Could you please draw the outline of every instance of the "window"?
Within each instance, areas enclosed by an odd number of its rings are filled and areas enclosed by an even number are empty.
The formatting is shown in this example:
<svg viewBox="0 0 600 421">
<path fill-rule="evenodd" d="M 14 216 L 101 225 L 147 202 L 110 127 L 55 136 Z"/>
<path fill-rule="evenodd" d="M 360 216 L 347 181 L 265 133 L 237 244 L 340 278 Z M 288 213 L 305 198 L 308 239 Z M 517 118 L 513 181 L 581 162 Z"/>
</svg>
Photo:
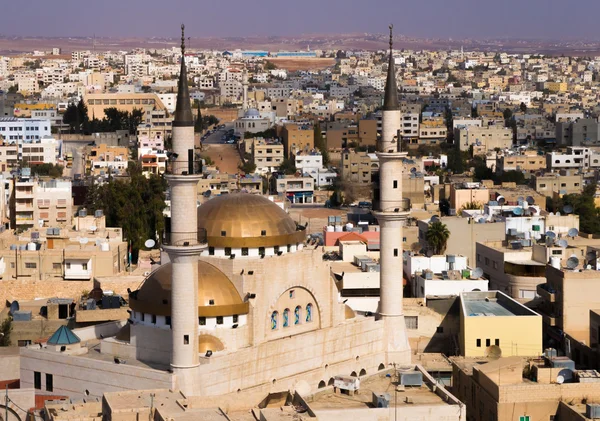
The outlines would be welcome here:
<svg viewBox="0 0 600 421">
<path fill-rule="evenodd" d="M 51 374 L 46 374 L 46 391 L 52 392 L 53 390 L 53 375 Z"/>
<path fill-rule="evenodd" d="M 519 421 L 531 421 L 530 418 L 530 416 L 520 416 L 519 419 Z"/>
<path fill-rule="evenodd" d="M 41 373 L 39 372 L 34 372 L 34 388 L 40 390 L 41 390 Z"/>
<path fill-rule="evenodd" d="M 396 247 L 394 250 L 394 257 L 398 257 L 398 250 Z"/>
<path fill-rule="evenodd" d="M 485 260 L 485 265 L 488 266 L 489 266 L 490 262 L 489 258 L 486 257 Z"/>
<path fill-rule="evenodd" d="M 552 255 L 562 255 L 562 250 L 558 249 L 554 249 L 556 250 L 552 250 Z"/>
<path fill-rule="evenodd" d="M 418 329 L 418 316 L 405 316 L 405 320 L 406 328 L 409 329 Z"/>
<path fill-rule="evenodd" d="M 142 322 L 145 321 L 145 313 L 141 313 L 141 320 Z"/>
<path fill-rule="evenodd" d="M 265 247 L 259 247 L 259 255 L 265 255 Z"/>
<path fill-rule="evenodd" d="M 312 303 L 308 303 L 306 307 L 306 315 L 305 320 L 307 323 L 312 322 L 312 313 L 313 307 Z"/>
<path fill-rule="evenodd" d="M 171 316 L 165 316 L 165 324 L 169 326 L 171 326 Z"/>
<path fill-rule="evenodd" d="M 205 326 L 206 324 L 206 318 L 204 317 L 199 317 L 199 325 L 201 326 Z"/>
<path fill-rule="evenodd" d="M 221 231 L 221 236 L 224 237 L 226 236 L 226 231 Z"/>
<path fill-rule="evenodd" d="M 477 339 L 476 341 L 476 345 L 477 347 L 481 347 L 481 339 Z"/>
<path fill-rule="evenodd" d="M 154 313 L 152 316 L 152 324 L 156 324 L 157 318 L 156 320 L 156 316 Z"/>
<path fill-rule="evenodd" d="M 223 323 L 223 316 L 217 316 L 216 321 L 216 322 L 218 325 L 222 325 Z"/>
<path fill-rule="evenodd" d="M 295 290 L 290 290 L 289 293 L 289 297 L 290 299 L 294 299 L 295 297 Z"/>
<path fill-rule="evenodd" d="M 273 311 L 271 315 L 271 330 L 276 330 L 278 327 L 278 313 L 277 311 Z"/>
<path fill-rule="evenodd" d="M 436 333 L 443 333 L 443 326 L 438 326 L 436 329 Z"/>
<path fill-rule="evenodd" d="M 214 256 L 215 252 L 215 248 L 213 247 L 209 247 L 209 254 L 210 256 Z"/>
<path fill-rule="evenodd" d="M 287 308 L 286 308 L 283 313 L 283 327 L 289 327 L 289 316 L 290 310 Z"/>
<path fill-rule="evenodd" d="M 393 182 L 393 188 L 396 189 L 398 188 L 398 182 L 399 181 L 395 180 Z"/>
<path fill-rule="evenodd" d="M 53 263 L 53 270 L 61 270 L 62 268 L 62 264 L 60 263 Z"/>
<path fill-rule="evenodd" d="M 239 317 L 237 314 L 234 314 L 232 318 L 233 319 L 233 323 L 238 323 Z"/>
<path fill-rule="evenodd" d="M 88 270 L 88 266 L 87 263 L 83 263 L 82 266 L 82 270 L 86 271 Z"/>
<path fill-rule="evenodd" d="M 294 311 L 294 323 L 295 325 L 299 325 L 301 322 L 301 307 L 299 306 L 297 306 Z"/>
<path fill-rule="evenodd" d="M 486 339 L 486 347 L 489 347 L 491 345 L 491 341 L 488 337 L 488 339 Z"/>
<path fill-rule="evenodd" d="M 495 341 L 495 346 L 500 346 L 500 339 L 496 338 Z"/>
<path fill-rule="evenodd" d="M 189 345 L 189 335 L 184 335 L 183 340 L 184 345 Z"/>
<path fill-rule="evenodd" d="M 30 269 L 35 269 L 37 268 L 37 264 L 33 262 L 26 262 L 25 264 L 25 268 Z"/>
<path fill-rule="evenodd" d="M 261 236 L 266 236 L 266 230 L 261 230 Z"/>
<path fill-rule="evenodd" d="M 497 269 L 497 262 L 495 261 L 493 261 L 493 268 L 496 269 Z"/>
<path fill-rule="evenodd" d="M 69 270 L 71 269 L 71 264 L 72 263 L 68 262 L 66 264 L 66 269 Z"/>
<path fill-rule="evenodd" d="M 226 256 L 230 256 L 231 254 L 231 248 L 229 247 L 225 247 L 225 254 Z"/>
</svg>

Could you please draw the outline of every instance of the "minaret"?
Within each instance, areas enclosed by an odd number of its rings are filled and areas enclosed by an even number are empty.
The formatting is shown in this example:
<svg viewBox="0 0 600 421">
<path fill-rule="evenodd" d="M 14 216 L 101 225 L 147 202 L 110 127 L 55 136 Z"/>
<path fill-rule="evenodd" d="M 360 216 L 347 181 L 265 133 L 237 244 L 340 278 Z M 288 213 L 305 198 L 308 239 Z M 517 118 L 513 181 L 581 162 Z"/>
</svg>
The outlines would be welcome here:
<svg viewBox="0 0 600 421">
<path fill-rule="evenodd" d="M 246 111 L 248 108 L 248 74 L 246 69 L 244 69 L 243 74 L 243 78 L 242 82 L 243 88 L 243 111 Z"/>
<path fill-rule="evenodd" d="M 373 212 L 380 225 L 380 299 L 378 317 L 384 321 L 387 360 L 387 364 L 410 364 L 410 351 L 403 312 L 403 226 L 408 214 L 402 198 L 402 160 L 407 154 L 400 151 L 400 135 L 401 123 L 394 62 L 392 51 L 392 25 L 390 25 L 390 53 L 382 116 L 382 135 L 379 140 L 377 154 L 379 161 L 379 200 L 375 200 L 377 209 Z"/>
<path fill-rule="evenodd" d="M 201 177 L 194 156 L 194 122 L 190 102 L 185 61 L 185 48 L 184 25 L 182 25 L 181 51 L 182 55 L 176 107 L 172 131 L 172 152 L 169 162 L 166 178 L 170 187 L 171 209 L 171 223 L 170 232 L 166 234 L 163 243 L 163 249 L 168 254 L 172 264 L 171 309 L 172 348 L 171 367 L 177 378 L 177 385 L 186 395 L 193 392 L 194 367 L 199 366 L 198 347 L 198 270 L 197 262 L 200 254 L 206 247 L 206 237 L 197 229 L 197 183 Z"/>
</svg>

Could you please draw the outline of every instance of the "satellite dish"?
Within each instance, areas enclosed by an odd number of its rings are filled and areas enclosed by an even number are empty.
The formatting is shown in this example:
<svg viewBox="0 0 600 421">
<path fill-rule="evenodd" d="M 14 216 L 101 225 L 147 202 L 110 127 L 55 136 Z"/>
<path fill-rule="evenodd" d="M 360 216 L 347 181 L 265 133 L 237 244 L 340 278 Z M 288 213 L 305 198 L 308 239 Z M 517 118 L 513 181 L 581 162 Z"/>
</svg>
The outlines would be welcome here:
<svg viewBox="0 0 600 421">
<path fill-rule="evenodd" d="M 97 227 L 95 226 L 91 226 L 90 225 L 89 230 L 93 232 L 97 230 Z"/>
<path fill-rule="evenodd" d="M 485 355 L 487 358 L 498 359 L 502 357 L 502 352 L 500 347 L 496 345 L 492 345 L 492 346 L 487 347 L 485 351 Z"/>
<path fill-rule="evenodd" d="M 574 208 L 570 205 L 565 205 L 563 208 L 564 215 L 565 214 L 569 214 L 573 213 Z"/>
<path fill-rule="evenodd" d="M 556 383 L 561 384 L 563 384 L 565 380 L 563 376 L 562 375 L 558 375 L 556 379 Z"/>
<path fill-rule="evenodd" d="M 502 196 L 498 196 L 497 201 L 500 206 L 504 205 L 506 201 L 506 199 Z"/>
<path fill-rule="evenodd" d="M 517 199 L 518 202 L 524 202 L 525 200 L 526 199 L 522 196 L 519 196 Z"/>
<path fill-rule="evenodd" d="M 435 215 L 430 218 L 430 223 L 440 222 L 439 221 L 439 217 Z"/>
<path fill-rule="evenodd" d="M 567 268 L 571 269 L 575 269 L 579 264 L 579 259 L 576 257 L 571 257 L 568 259 L 566 264 Z"/>
<path fill-rule="evenodd" d="M 428 257 L 432 257 L 433 255 L 433 251 L 430 249 L 428 249 L 426 253 L 427 258 Z"/>
<path fill-rule="evenodd" d="M 532 206 L 528 208 L 528 209 L 531 214 L 531 215 L 535 215 L 537 213 L 537 209 L 534 207 Z"/>
<path fill-rule="evenodd" d="M 417 172 L 417 168 L 416 167 L 412 167 L 410 170 L 410 173 L 414 173 L 413 174 Z"/>
<path fill-rule="evenodd" d="M 483 273 L 483 269 L 482 269 L 478 267 L 471 271 L 471 278 L 476 279 L 478 279 L 482 277 Z"/>
<path fill-rule="evenodd" d="M 557 216 L 561 216 L 561 213 L 560 212 L 556 212 L 555 216 L 556 215 Z"/>
<path fill-rule="evenodd" d="M 557 243 L 559 247 L 564 248 L 565 248 L 569 245 L 568 244 L 567 240 L 563 239 L 560 239 Z"/>
<path fill-rule="evenodd" d="M 10 306 L 9 313 L 11 316 L 17 311 L 19 311 L 20 307 L 19 303 L 16 300 L 12 302 Z"/>
<path fill-rule="evenodd" d="M 574 252 L 570 257 L 571 258 L 577 258 L 577 256 Z"/>
<path fill-rule="evenodd" d="M 483 218 L 481 218 L 477 221 L 480 223 L 486 223 L 486 219 L 482 217 Z"/>
<path fill-rule="evenodd" d="M 570 237 L 574 238 L 578 236 L 579 232 L 577 228 L 570 228 L 567 235 Z"/>
<path fill-rule="evenodd" d="M 89 241 L 90 240 L 86 237 L 82 237 L 79 239 L 79 243 L 82 245 L 84 245 L 88 243 Z"/>
<path fill-rule="evenodd" d="M 560 370 L 557 376 L 557 383 L 559 382 L 559 378 L 562 378 L 562 382 L 568 382 L 572 380 L 573 378 L 573 371 L 569 369 L 565 368 L 565 369 Z"/>
<path fill-rule="evenodd" d="M 513 209 L 513 214 L 516 216 L 521 216 L 523 213 L 523 208 L 517 207 Z"/>
<path fill-rule="evenodd" d="M 144 244 L 146 248 L 151 249 L 155 246 L 156 243 L 155 242 L 153 239 L 147 239 Z"/>
<path fill-rule="evenodd" d="M 531 196 L 527 196 L 526 201 L 529 205 L 531 205 L 535 204 L 535 199 Z"/>
<path fill-rule="evenodd" d="M 545 234 L 547 238 L 554 239 L 556 238 L 556 234 L 552 231 L 547 231 Z"/>
</svg>

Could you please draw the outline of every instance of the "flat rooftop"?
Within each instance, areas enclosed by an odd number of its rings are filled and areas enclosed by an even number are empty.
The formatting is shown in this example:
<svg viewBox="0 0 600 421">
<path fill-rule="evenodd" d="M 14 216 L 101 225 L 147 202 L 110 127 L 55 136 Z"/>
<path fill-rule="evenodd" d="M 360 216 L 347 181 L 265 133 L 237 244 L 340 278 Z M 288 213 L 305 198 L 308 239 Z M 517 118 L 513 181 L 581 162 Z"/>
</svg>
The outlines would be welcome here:
<svg viewBox="0 0 600 421">
<path fill-rule="evenodd" d="M 460 294 L 463 314 L 466 317 L 483 317 L 506 316 L 539 316 L 538 314 L 508 296 L 500 291 L 488 291 L 484 292 L 478 291 L 464 292 Z"/>
<path fill-rule="evenodd" d="M 361 380 L 360 389 L 355 395 L 337 394 L 331 389 L 313 395 L 313 401 L 306 401 L 313 411 L 337 409 L 350 409 L 373 408 L 372 400 L 373 398 L 373 393 L 382 394 L 388 393 L 391 396 L 390 407 L 397 407 L 421 405 L 449 405 L 435 393 L 431 391 L 425 383 L 420 387 L 406 387 L 404 391 L 397 393 L 397 400 L 395 394 L 397 383 L 394 374 L 392 370 L 380 373 Z M 411 403 L 406 403 L 408 397 Z M 385 377 L 389 374 L 392 377 Z"/>
</svg>

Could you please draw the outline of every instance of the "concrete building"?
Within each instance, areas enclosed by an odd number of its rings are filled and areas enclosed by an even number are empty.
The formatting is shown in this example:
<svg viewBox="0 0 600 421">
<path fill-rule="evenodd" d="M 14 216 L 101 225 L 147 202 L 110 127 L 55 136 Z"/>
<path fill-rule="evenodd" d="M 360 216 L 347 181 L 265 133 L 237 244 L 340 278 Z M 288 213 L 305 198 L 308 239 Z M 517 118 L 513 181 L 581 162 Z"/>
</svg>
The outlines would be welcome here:
<svg viewBox="0 0 600 421">
<path fill-rule="evenodd" d="M 545 173 L 532 176 L 532 187 L 534 187 L 536 191 L 546 196 L 552 197 L 556 195 L 573 194 L 573 193 L 577 194 L 582 192 L 584 187 L 584 181 L 583 174 L 564 170 L 558 173 Z"/>
<path fill-rule="evenodd" d="M 275 186 L 275 192 L 284 195 L 292 203 L 313 203 L 314 199 L 313 197 L 315 184 L 314 179 L 309 176 L 300 176 L 287 175 L 283 176 L 280 176 L 272 181 Z"/>
<path fill-rule="evenodd" d="M 496 169 L 501 172 L 512 171 L 519 171 L 534 172 L 546 169 L 546 157 L 538 155 L 534 153 L 529 154 L 525 153 L 524 154 L 514 155 L 504 155 L 496 159 L 498 163 Z"/>
<path fill-rule="evenodd" d="M 550 171 L 554 171 L 562 169 L 584 170 L 591 169 L 596 169 L 600 168 L 600 153 L 593 149 L 586 147 L 568 147 L 566 153 L 556 152 L 551 152 L 546 154 L 546 168 Z"/>
<path fill-rule="evenodd" d="M 124 111 L 131 112 L 136 109 L 142 110 L 146 116 L 146 114 L 155 110 L 164 110 L 165 108 L 157 94 L 153 93 L 86 93 L 83 98 L 88 108 L 88 117 L 90 120 L 94 118 L 102 119 L 105 115 L 105 109 L 110 108 L 116 108 L 120 111 Z"/>
<path fill-rule="evenodd" d="M 347 150 L 342 153 L 341 178 L 350 182 L 367 185 L 372 183 L 372 174 L 379 172 L 379 161 L 377 155 L 364 152 L 356 152 L 353 150 Z"/>
<path fill-rule="evenodd" d="M 511 147 L 513 142 L 513 134 L 511 129 L 501 126 L 487 126 L 483 127 L 471 126 L 454 129 L 454 141 L 458 143 L 461 151 L 468 151 L 471 145 L 473 148 L 473 154 L 484 154 L 488 151 L 497 148 L 503 149 Z"/>
<path fill-rule="evenodd" d="M 275 139 L 254 138 L 252 144 L 252 160 L 256 167 L 256 172 L 261 175 L 277 171 L 279 166 L 281 165 L 284 159 L 284 148 L 282 143 Z"/>
<path fill-rule="evenodd" d="M 574 120 L 568 121 L 557 121 L 555 128 L 555 133 L 557 145 L 564 146 L 586 146 L 597 145 L 600 140 L 599 122 L 595 119 L 585 118 L 582 116 Z"/>
<path fill-rule="evenodd" d="M 94 146 L 85 156 L 86 166 L 86 172 L 88 171 L 96 175 L 113 173 L 119 174 L 127 169 L 129 157 L 129 151 L 127 147 L 109 146 L 105 144 L 99 144 L 98 146 Z"/>
<path fill-rule="evenodd" d="M 509 297 L 501 291 L 478 292 L 474 291 L 460 293 L 460 335 L 459 339 L 461 355 L 468 357 L 484 357 L 499 355 L 508 357 L 513 356 L 540 356 L 543 350 L 542 337 L 542 316 Z"/>
<path fill-rule="evenodd" d="M 270 119 L 262 117 L 261 116 L 258 110 L 251 108 L 244 113 L 244 116 L 235 120 L 234 125 L 235 131 L 243 137 L 245 132 L 256 133 L 263 132 L 267 130 L 272 127 L 272 123 Z"/>
<path fill-rule="evenodd" d="M 297 153 L 302 151 L 306 152 L 314 149 L 314 134 L 313 127 L 309 125 L 289 124 L 285 124 L 282 131 L 283 137 L 284 152 L 286 157 L 290 158 Z"/>
<path fill-rule="evenodd" d="M 8 118 L 4 117 L 0 119 L 0 136 L 5 142 L 12 144 L 33 143 L 42 139 L 52 137 L 51 132 L 51 122 L 46 119 L 40 120 L 36 119 Z"/>
</svg>

